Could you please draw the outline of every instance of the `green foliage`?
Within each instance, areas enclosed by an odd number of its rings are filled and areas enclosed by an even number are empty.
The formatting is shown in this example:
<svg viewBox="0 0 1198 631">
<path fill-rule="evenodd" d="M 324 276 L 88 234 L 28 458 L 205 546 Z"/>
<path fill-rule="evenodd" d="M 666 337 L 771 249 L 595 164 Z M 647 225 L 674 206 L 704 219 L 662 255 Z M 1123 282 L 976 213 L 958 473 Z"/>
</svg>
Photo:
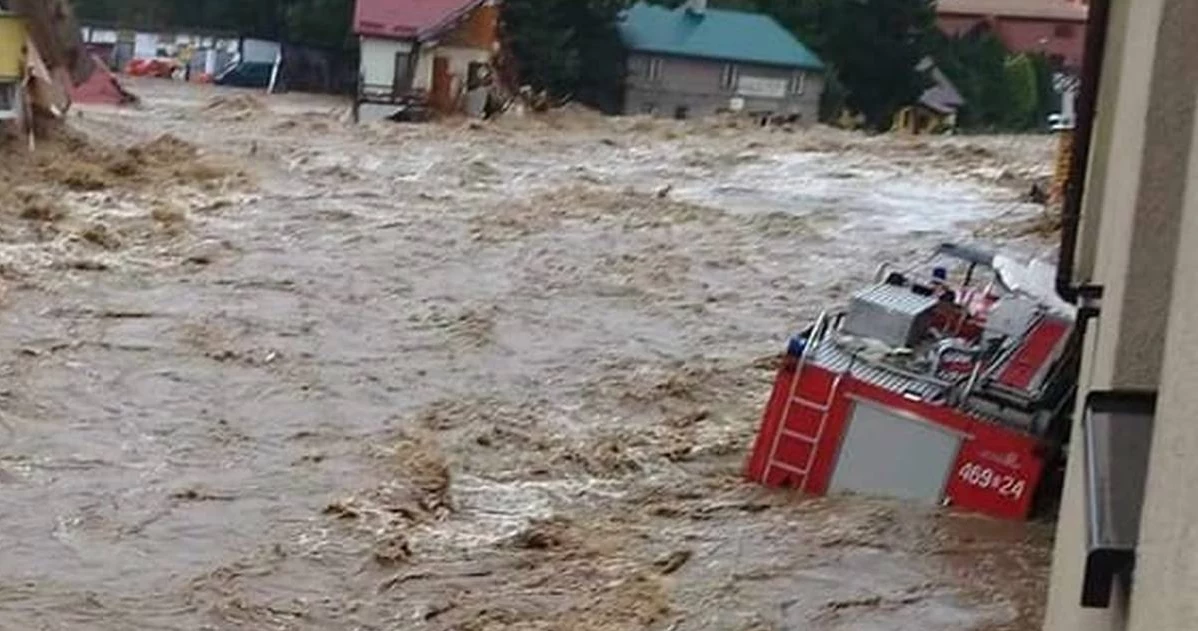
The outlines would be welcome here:
<svg viewBox="0 0 1198 631">
<path fill-rule="evenodd" d="M 1009 127 L 1018 127 L 1027 125 L 1037 111 L 1038 92 L 1036 82 L 1035 68 L 1030 59 L 1024 55 L 1017 55 L 1008 58 L 1005 64 L 1006 88 L 1009 93 L 1010 108 L 1006 114 L 1006 122 Z"/>
<path fill-rule="evenodd" d="M 1043 128 L 1049 115 L 1059 106 L 1059 100 L 1052 87 L 1053 68 L 1044 55 L 1011 55 L 993 34 L 983 33 L 952 38 L 940 37 L 934 47 L 934 57 L 942 70 L 953 81 L 967 102 L 959 118 L 962 128 L 981 131 L 1025 131 Z"/>
<path fill-rule="evenodd" d="M 777 4 L 776 17 L 791 28 L 837 70 L 837 77 L 847 91 L 846 101 L 849 107 L 862 113 L 870 126 L 876 129 L 887 129 L 898 110 L 918 99 L 931 83 L 915 69 L 926 54 L 927 40 L 934 31 L 934 10 L 928 0 L 797 0 Z"/>
<path fill-rule="evenodd" d="M 504 46 L 515 62 L 520 81 L 539 90 L 544 89 L 559 98 L 573 98 L 608 109 L 615 104 L 609 102 L 618 91 L 624 75 L 624 55 L 617 29 L 617 17 L 628 5 L 627 0 L 507 0 L 502 4 L 501 21 Z"/>
<path fill-rule="evenodd" d="M 835 121 L 848 106 L 847 100 L 848 92 L 844 85 L 840 82 L 838 74 L 834 66 L 827 65 L 826 68 L 824 92 L 821 96 L 819 111 L 819 117 L 821 121 Z"/>
<path fill-rule="evenodd" d="M 283 26 L 290 39 L 316 45 L 331 47 L 340 47 L 352 44 L 353 40 L 352 31 L 353 0 L 291 0 L 283 5 Z"/>
<path fill-rule="evenodd" d="M 1061 105 L 1061 95 L 1057 93 L 1054 87 L 1054 67 L 1046 54 L 1034 54 L 1028 56 L 1032 63 L 1036 82 L 1036 107 L 1031 119 L 1028 123 L 1028 129 L 1043 129 L 1051 115 L 1059 112 Z"/>
<path fill-rule="evenodd" d="M 942 70 L 958 88 L 966 102 L 960 117 L 961 126 L 971 128 L 985 128 L 997 126 L 1010 108 L 1011 98 L 1006 86 L 1006 50 L 998 39 L 989 33 L 978 37 L 966 36 L 954 38 L 943 38 L 934 57 Z"/>
</svg>

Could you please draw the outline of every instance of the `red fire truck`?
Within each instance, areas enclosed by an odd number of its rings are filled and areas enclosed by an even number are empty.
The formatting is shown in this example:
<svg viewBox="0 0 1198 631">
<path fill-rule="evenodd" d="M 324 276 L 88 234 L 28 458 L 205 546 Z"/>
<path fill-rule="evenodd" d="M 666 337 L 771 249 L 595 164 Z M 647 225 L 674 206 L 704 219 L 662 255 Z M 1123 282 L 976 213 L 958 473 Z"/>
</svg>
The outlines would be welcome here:
<svg viewBox="0 0 1198 631">
<path fill-rule="evenodd" d="M 1022 519 L 1029 515 L 1046 469 L 1054 464 L 1068 428 L 1068 409 L 1076 387 L 1077 345 L 1074 309 L 1053 294 L 1051 266 L 946 243 L 926 263 L 902 272 L 883 265 L 874 284 L 853 295 L 844 311 L 822 314 L 813 325 L 792 339 L 779 371 L 747 469 L 748 478 L 770 486 L 797 488 L 813 494 L 856 493 L 955 506 L 1001 518 Z"/>
</svg>

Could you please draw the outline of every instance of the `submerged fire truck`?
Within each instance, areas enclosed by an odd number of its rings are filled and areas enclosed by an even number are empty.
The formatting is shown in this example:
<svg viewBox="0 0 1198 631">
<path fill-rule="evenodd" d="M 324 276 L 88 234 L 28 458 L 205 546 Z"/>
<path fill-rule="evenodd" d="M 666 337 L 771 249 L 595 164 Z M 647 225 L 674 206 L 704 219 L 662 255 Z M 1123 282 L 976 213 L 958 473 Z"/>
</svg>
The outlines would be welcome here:
<svg viewBox="0 0 1198 631">
<path fill-rule="evenodd" d="M 911 270 L 880 269 L 873 285 L 853 295 L 845 311 L 821 314 L 813 325 L 792 339 L 779 371 L 747 469 L 748 478 L 770 486 L 796 488 L 812 494 L 856 493 L 955 506 L 1001 518 L 1024 519 L 1031 513 L 1042 478 L 1055 462 L 1068 430 L 1068 409 L 1076 387 L 1077 346 L 1074 308 L 1054 295 L 1051 267 L 948 243 L 938 248 L 931 259 Z"/>
</svg>

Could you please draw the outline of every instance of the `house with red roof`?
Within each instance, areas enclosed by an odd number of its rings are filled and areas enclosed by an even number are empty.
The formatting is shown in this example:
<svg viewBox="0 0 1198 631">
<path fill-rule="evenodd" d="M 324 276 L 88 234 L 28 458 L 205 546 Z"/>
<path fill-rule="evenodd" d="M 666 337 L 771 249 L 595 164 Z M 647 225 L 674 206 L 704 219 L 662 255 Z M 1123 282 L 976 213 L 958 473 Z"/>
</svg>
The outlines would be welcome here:
<svg viewBox="0 0 1198 631">
<path fill-rule="evenodd" d="M 938 24 L 941 30 L 951 36 L 991 32 L 997 36 L 1010 51 L 1024 53 L 1042 53 L 1047 55 L 1061 67 L 1074 70 L 1080 69 L 1085 51 L 1085 34 L 1089 11 L 1088 0 L 939 0 L 937 6 Z"/>
<path fill-rule="evenodd" d="M 360 120 L 387 118 L 415 104 L 431 106 L 435 111 L 450 112 L 462 109 L 467 91 L 474 87 L 498 50 L 498 0 L 356 0 L 353 29 L 360 42 L 361 56 L 357 108 Z"/>
</svg>

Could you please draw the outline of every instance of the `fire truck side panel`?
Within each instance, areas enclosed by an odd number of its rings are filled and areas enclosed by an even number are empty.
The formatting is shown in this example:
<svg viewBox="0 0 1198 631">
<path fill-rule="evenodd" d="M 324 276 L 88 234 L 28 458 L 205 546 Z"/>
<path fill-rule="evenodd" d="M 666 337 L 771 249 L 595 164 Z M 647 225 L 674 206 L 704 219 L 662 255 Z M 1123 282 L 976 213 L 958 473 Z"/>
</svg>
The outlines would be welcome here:
<svg viewBox="0 0 1198 631">
<path fill-rule="evenodd" d="M 821 404 L 826 402 L 835 381 L 833 373 L 808 364 L 796 384 L 793 364 L 780 370 L 747 471 L 749 478 L 771 486 L 795 487 L 820 496 L 827 493 L 835 473 L 842 446 L 856 402 L 861 401 L 888 411 L 924 420 L 961 436 L 961 448 L 949 471 L 945 472 L 945 497 L 950 504 L 1001 518 L 1026 519 L 1043 469 L 1038 440 L 999 425 L 982 421 L 953 408 L 930 404 L 848 376 L 842 378 L 826 415 L 795 402 L 800 399 Z M 794 435 L 819 437 L 814 458 L 810 457 L 812 444 Z M 895 453 L 894 457 L 900 459 L 912 454 Z"/>
<path fill-rule="evenodd" d="M 1040 445 L 1032 439 L 995 426 L 975 422 L 974 438 L 964 444 L 949 480 L 946 495 L 953 505 L 973 510 L 996 517 L 1010 519 L 1025 519 L 1030 515 L 1036 489 L 1042 477 L 1044 465 L 1040 452 Z"/>
<path fill-rule="evenodd" d="M 855 400 L 840 448 L 830 486 L 832 492 L 848 492 L 899 498 L 934 505 L 942 502 L 950 474 L 961 450 L 963 435 L 923 418 L 864 400 Z"/>
</svg>

